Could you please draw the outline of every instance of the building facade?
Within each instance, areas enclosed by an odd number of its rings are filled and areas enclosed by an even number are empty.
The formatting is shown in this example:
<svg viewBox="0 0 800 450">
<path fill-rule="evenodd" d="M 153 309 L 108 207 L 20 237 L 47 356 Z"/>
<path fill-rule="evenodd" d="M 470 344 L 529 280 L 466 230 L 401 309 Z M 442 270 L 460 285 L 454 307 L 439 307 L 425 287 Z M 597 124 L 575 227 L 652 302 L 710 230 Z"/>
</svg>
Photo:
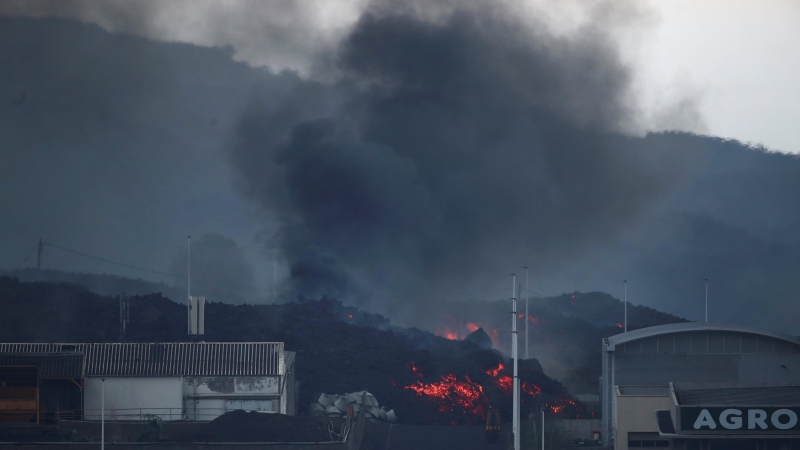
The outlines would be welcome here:
<svg viewBox="0 0 800 450">
<path fill-rule="evenodd" d="M 66 414 L 87 420 L 99 420 L 103 409 L 107 419 L 116 420 L 212 420 L 227 411 L 241 409 L 293 415 L 295 411 L 294 353 L 284 351 L 283 343 L 212 343 L 98 343 L 58 344 L 0 344 L 0 382 L 4 386 L 17 383 L 36 401 L 17 405 L 16 409 L 25 411 L 29 418 L 34 402 L 38 412 L 36 422 L 48 417 L 58 417 Z M 28 371 L 25 380 L 3 380 L 4 373 L 8 372 L 7 378 L 21 367 Z M 47 376 L 63 373 L 70 377 L 46 391 L 45 387 L 55 384 Z M 57 371 L 52 361 L 66 363 L 66 357 L 71 363 L 68 370 Z M 3 396 L 20 395 L 0 386 L 0 407 L 4 404 Z M 26 358 L 21 365 L 3 364 L 4 359 L 13 362 Z M 58 398 L 70 398 L 69 402 L 59 403 Z M 25 419 L 17 414 L 16 420 Z"/>
<path fill-rule="evenodd" d="M 670 383 L 714 383 L 721 386 L 734 384 L 743 388 L 755 386 L 800 384 L 800 339 L 789 335 L 744 326 L 712 323 L 679 323 L 641 329 L 606 338 L 602 343 L 602 380 L 601 385 L 603 432 L 604 443 L 609 444 L 613 439 L 616 449 L 627 449 L 629 441 L 635 445 L 643 443 L 674 446 L 674 439 L 660 435 L 653 410 L 668 410 L 672 400 L 669 391 Z"/>
</svg>

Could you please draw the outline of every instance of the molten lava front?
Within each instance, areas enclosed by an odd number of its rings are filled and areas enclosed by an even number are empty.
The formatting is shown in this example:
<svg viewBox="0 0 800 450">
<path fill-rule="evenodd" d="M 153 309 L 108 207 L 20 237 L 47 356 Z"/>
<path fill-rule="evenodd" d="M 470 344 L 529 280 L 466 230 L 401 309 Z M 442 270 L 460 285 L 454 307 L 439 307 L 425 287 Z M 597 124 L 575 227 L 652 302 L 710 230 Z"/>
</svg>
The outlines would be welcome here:
<svg viewBox="0 0 800 450">
<path fill-rule="evenodd" d="M 419 396 L 424 396 L 434 400 L 439 405 L 439 412 L 457 412 L 456 409 L 461 409 L 465 412 L 472 413 L 480 418 L 484 415 L 488 403 L 482 386 L 474 382 L 466 375 L 465 381 L 461 381 L 453 374 L 449 374 L 442 377 L 441 381 L 430 383 L 425 383 L 418 381 L 411 385 L 404 387 L 415 392 Z"/>
</svg>

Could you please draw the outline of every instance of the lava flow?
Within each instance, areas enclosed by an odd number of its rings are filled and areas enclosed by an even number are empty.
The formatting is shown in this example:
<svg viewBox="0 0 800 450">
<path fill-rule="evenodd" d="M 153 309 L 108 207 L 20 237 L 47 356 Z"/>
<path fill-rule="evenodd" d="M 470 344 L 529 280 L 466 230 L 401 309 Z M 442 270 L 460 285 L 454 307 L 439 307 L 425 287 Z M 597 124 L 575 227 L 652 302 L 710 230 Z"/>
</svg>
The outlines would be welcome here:
<svg viewBox="0 0 800 450">
<path fill-rule="evenodd" d="M 510 376 L 499 376 L 499 373 L 506 367 L 501 363 L 499 363 L 497 368 L 488 370 L 485 372 L 497 381 L 496 382 L 502 391 L 507 394 L 511 394 L 513 391 L 513 378 Z M 527 382 L 523 382 L 521 386 L 522 392 L 532 395 L 537 395 L 542 392 L 541 388 L 535 384 Z"/>
<path fill-rule="evenodd" d="M 474 332 L 482 327 L 490 337 L 494 348 L 500 349 L 500 334 L 498 329 L 472 322 L 463 322 L 453 316 L 448 316 L 444 322 L 435 328 L 434 333 L 449 340 L 457 340 L 465 338 L 468 334 Z"/>
<path fill-rule="evenodd" d="M 439 412 L 455 412 L 456 408 L 462 409 L 479 417 L 483 417 L 488 402 L 485 396 L 482 386 L 474 382 L 466 375 L 465 381 L 459 381 L 457 377 L 453 374 L 449 374 L 442 377 L 441 381 L 430 383 L 425 383 L 418 381 L 411 385 L 404 387 L 414 391 L 419 396 L 423 396 L 435 401 L 439 407 Z"/>
</svg>

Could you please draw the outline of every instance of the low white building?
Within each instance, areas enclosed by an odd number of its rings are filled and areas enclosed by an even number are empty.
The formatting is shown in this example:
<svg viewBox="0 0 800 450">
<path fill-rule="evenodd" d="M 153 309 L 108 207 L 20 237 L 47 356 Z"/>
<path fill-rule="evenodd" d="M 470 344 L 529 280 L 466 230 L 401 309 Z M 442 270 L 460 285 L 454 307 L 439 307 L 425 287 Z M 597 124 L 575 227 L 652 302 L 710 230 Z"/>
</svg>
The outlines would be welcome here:
<svg viewBox="0 0 800 450">
<path fill-rule="evenodd" d="M 144 420 L 158 417 L 163 420 L 188 420 L 209 421 L 230 410 L 250 410 L 295 415 L 294 368 L 294 352 L 286 352 L 282 342 L 228 343 L 201 343 L 105 343 L 83 344 L 0 344 L 0 353 L 75 353 L 83 355 L 84 372 L 81 384 L 83 407 L 82 415 L 85 420 L 99 420 L 104 405 L 106 418 L 113 420 Z"/>
</svg>

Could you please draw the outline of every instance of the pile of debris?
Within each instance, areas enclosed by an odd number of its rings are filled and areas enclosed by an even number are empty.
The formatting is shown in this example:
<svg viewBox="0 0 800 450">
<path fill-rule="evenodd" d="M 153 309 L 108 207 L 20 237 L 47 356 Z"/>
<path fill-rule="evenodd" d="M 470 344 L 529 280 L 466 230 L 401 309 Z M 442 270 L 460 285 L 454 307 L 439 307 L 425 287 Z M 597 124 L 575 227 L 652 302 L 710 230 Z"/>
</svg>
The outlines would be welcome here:
<svg viewBox="0 0 800 450">
<path fill-rule="evenodd" d="M 365 418 L 378 420 L 390 423 L 397 423 L 397 418 L 393 409 L 387 410 L 379 406 L 377 399 L 370 393 L 366 391 L 359 391 L 342 395 L 332 394 L 334 395 L 321 394 L 317 402 L 311 403 L 310 410 L 312 416 L 337 417 L 358 417 L 363 408 L 365 414 Z"/>
<path fill-rule="evenodd" d="M 254 411 L 235 410 L 223 414 L 212 421 L 205 424 L 192 438 L 191 442 L 326 442 L 335 440 L 328 431 L 324 422 L 313 418 L 292 416 Z"/>
</svg>

